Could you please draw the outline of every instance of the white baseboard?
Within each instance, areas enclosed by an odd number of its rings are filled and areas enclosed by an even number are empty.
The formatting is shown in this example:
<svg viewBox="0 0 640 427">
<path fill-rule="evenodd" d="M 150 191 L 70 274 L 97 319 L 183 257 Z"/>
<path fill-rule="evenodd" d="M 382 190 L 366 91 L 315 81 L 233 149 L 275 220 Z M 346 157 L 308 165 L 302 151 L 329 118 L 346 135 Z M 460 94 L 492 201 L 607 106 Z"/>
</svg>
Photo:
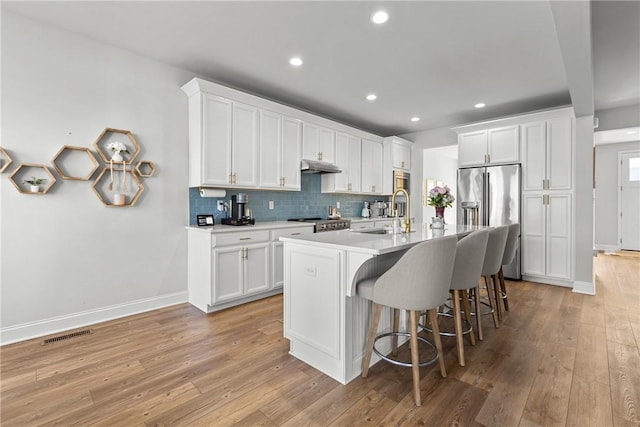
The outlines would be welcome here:
<svg viewBox="0 0 640 427">
<path fill-rule="evenodd" d="M 187 292 L 169 294 L 86 311 L 3 328 L 0 328 L 0 345 L 4 345 L 78 328 L 114 319 L 141 313 L 181 303 L 187 302 L 188 298 Z"/>
<path fill-rule="evenodd" d="M 621 249 L 616 245 L 611 245 L 595 244 L 593 248 L 599 251 L 610 252 L 615 252 Z"/>
<path fill-rule="evenodd" d="M 573 287 L 573 292 L 576 293 L 591 295 L 595 295 L 596 293 L 595 286 L 595 282 L 581 282 L 575 281 Z"/>
</svg>

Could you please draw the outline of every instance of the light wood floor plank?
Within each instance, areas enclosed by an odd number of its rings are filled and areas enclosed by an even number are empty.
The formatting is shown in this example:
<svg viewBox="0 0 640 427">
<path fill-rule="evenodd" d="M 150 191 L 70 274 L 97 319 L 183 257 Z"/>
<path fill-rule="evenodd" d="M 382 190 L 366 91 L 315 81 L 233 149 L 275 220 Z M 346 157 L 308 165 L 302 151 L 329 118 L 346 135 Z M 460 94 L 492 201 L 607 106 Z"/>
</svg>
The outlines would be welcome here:
<svg viewBox="0 0 640 427">
<path fill-rule="evenodd" d="M 604 384 L 598 383 L 592 380 L 585 379 L 574 373 L 569 401 L 566 426 L 569 427 L 607 427 L 613 425 L 613 419 L 611 405 L 610 390 L 608 382 Z"/>
</svg>

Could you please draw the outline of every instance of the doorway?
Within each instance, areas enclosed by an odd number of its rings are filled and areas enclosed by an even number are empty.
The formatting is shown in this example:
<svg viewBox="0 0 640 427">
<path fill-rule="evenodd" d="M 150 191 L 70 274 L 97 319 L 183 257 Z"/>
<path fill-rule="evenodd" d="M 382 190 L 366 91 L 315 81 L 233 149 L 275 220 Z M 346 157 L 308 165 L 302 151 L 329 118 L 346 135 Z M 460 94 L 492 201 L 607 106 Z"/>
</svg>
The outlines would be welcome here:
<svg viewBox="0 0 640 427">
<path fill-rule="evenodd" d="M 618 164 L 619 170 L 618 203 L 619 227 L 618 234 L 620 249 L 627 250 L 640 251 L 640 206 L 640 151 L 625 151 L 619 153 L 619 160 Z"/>
</svg>

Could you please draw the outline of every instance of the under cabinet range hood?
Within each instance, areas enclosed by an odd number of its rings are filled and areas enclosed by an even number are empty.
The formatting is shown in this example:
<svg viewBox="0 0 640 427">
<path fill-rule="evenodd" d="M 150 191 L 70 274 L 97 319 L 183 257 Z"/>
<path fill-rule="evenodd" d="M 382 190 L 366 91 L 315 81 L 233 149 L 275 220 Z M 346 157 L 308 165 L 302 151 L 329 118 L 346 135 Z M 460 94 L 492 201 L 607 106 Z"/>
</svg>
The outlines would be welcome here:
<svg viewBox="0 0 640 427">
<path fill-rule="evenodd" d="M 341 173 L 342 171 L 339 167 L 331 163 L 314 160 L 303 159 L 301 162 L 301 172 L 311 174 L 336 173 Z"/>
</svg>

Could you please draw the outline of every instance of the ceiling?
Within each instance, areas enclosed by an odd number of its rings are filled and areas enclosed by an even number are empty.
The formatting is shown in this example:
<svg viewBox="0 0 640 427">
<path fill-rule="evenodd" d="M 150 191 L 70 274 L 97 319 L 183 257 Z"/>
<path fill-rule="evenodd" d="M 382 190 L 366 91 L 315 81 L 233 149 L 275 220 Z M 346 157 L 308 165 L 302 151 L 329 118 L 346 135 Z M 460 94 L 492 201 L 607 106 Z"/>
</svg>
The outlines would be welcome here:
<svg viewBox="0 0 640 427">
<path fill-rule="evenodd" d="M 396 135 L 569 104 L 578 97 L 575 81 L 586 80 L 591 89 L 584 98 L 591 109 L 610 108 L 639 103 L 640 2 L 593 2 L 592 13 L 593 75 L 574 61 L 576 42 L 590 38 L 566 25 L 547 1 L 414 1 L 410 2 L 330 1 L 247 2 L 195 1 L 79 1 L 73 2 L 3 1 L 1 8 L 185 69 L 208 79 L 385 136 Z M 389 22 L 374 26 L 369 17 L 381 8 L 390 14 Z M 299 69 L 289 65 L 288 59 L 296 54 L 305 61 Z M 379 96 L 373 103 L 364 97 L 371 92 Z M 473 107 L 478 101 L 488 104 L 481 110 Z M 574 2 L 584 10 L 588 3 Z M 409 121 L 417 115 L 421 121 Z"/>
</svg>

